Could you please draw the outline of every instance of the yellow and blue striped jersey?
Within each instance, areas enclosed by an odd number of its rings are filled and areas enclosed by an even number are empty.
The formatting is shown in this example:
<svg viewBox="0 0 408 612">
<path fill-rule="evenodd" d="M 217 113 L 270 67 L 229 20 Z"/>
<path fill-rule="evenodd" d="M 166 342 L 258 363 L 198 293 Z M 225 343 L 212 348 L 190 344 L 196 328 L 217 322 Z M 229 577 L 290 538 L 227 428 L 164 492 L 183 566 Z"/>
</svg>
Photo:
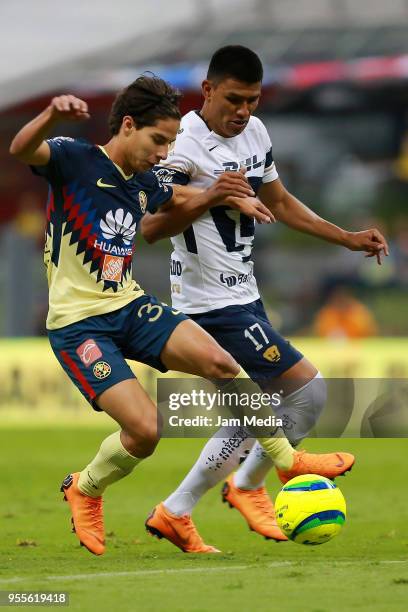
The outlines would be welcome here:
<svg viewBox="0 0 408 612">
<path fill-rule="evenodd" d="M 84 141 L 63 137 L 47 140 L 52 153 L 48 165 L 32 167 L 35 173 L 46 178 L 50 186 L 47 207 L 47 222 L 44 255 L 49 288 L 49 310 L 47 320 L 47 329 L 57 329 L 91 316 L 103 314 L 119 309 L 141 295 L 143 291 L 132 277 L 132 266 L 133 244 L 138 224 L 146 211 L 153 212 L 172 197 L 172 187 L 160 185 L 153 172 L 126 176 L 120 167 L 113 163 L 103 148 Z"/>
</svg>

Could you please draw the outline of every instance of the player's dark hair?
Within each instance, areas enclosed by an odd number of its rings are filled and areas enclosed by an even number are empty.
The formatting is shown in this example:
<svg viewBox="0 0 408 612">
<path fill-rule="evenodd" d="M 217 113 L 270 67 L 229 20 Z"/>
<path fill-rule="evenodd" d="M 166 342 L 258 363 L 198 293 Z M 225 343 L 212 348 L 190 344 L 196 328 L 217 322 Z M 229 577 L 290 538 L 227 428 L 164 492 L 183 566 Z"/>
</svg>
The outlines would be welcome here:
<svg viewBox="0 0 408 612">
<path fill-rule="evenodd" d="M 211 58 L 206 79 L 218 83 L 228 78 L 230 78 L 250 84 L 261 82 L 263 78 L 263 68 L 262 63 L 259 57 L 255 52 L 248 48 L 240 45 L 230 45 L 218 49 Z"/>
<path fill-rule="evenodd" d="M 108 124 L 111 135 L 115 135 L 119 133 L 122 122 L 124 116 L 129 115 L 134 119 L 137 129 L 147 126 L 154 126 L 158 120 L 170 118 L 180 119 L 181 115 L 178 105 L 178 101 L 181 95 L 166 82 L 160 78 L 154 75 L 142 75 L 118 94 L 114 101 L 110 112 Z"/>
</svg>

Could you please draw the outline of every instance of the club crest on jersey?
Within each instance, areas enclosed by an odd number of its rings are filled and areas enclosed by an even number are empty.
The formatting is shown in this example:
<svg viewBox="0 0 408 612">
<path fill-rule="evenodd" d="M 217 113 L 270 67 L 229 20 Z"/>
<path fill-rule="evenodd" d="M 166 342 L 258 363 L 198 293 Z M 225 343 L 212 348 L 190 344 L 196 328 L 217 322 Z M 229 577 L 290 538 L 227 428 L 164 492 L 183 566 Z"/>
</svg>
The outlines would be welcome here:
<svg viewBox="0 0 408 612">
<path fill-rule="evenodd" d="M 95 377 L 101 380 L 107 378 L 111 373 L 111 367 L 107 362 L 103 361 L 99 361 L 94 365 L 93 369 L 93 373 Z"/>
<path fill-rule="evenodd" d="M 139 202 L 142 213 L 145 213 L 147 206 L 147 196 L 145 192 L 144 191 L 140 191 L 139 194 Z"/>
<path fill-rule="evenodd" d="M 86 339 L 76 350 L 76 352 L 79 357 L 84 365 L 88 367 L 98 359 L 102 357 L 102 353 L 100 349 L 96 343 L 93 339 Z"/>
</svg>

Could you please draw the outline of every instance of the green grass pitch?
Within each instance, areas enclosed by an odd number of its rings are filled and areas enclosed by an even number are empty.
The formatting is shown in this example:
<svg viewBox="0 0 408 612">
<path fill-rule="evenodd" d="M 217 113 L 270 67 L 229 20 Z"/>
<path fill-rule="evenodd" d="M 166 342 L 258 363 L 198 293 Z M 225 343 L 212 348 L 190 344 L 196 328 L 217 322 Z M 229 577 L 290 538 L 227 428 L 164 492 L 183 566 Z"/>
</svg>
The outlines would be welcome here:
<svg viewBox="0 0 408 612">
<path fill-rule="evenodd" d="M 111 487 L 105 495 L 105 514 L 108 549 L 103 557 L 94 557 L 81 547 L 70 532 L 68 506 L 61 501 L 59 485 L 66 473 L 82 468 L 95 452 L 107 431 L 103 429 L 50 427 L 46 429 L 18 427 L 0 430 L 1 466 L 0 511 L 0 590 L 31 591 L 69 591 L 70 610 L 173 611 L 215 612 L 229 610 L 328 612 L 351 611 L 396 611 L 408 609 L 408 529 L 407 460 L 408 440 L 311 440 L 304 446 L 313 451 L 344 450 L 356 453 L 357 462 L 352 472 L 337 481 L 345 496 L 348 506 L 348 517 L 342 533 L 335 540 L 319 547 L 304 547 L 290 542 L 278 544 L 250 532 L 239 513 L 220 503 L 220 486 L 206 495 L 196 509 L 194 519 L 205 540 L 224 551 L 219 555 L 205 556 L 184 554 L 164 540 L 159 542 L 144 531 L 144 520 L 151 508 L 171 491 L 195 459 L 203 442 L 199 440 L 163 440 L 153 457 L 146 461 L 129 477 Z M 275 474 L 271 474 L 267 484 L 274 497 L 279 487 Z"/>
</svg>

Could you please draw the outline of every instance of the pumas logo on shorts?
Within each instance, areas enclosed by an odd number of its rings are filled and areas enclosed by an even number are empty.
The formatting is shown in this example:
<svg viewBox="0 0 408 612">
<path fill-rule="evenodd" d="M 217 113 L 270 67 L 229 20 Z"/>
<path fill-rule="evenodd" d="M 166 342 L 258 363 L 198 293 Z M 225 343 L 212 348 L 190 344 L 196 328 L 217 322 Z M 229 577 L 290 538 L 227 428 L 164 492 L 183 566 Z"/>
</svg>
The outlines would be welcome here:
<svg viewBox="0 0 408 612">
<path fill-rule="evenodd" d="M 76 352 L 79 357 L 84 365 L 88 367 L 98 359 L 102 357 L 102 353 L 95 341 L 92 339 L 86 339 L 76 350 Z"/>
<path fill-rule="evenodd" d="M 94 365 L 93 369 L 93 373 L 95 377 L 101 380 L 107 378 L 111 373 L 111 367 L 107 362 L 103 361 L 99 361 Z"/>
<path fill-rule="evenodd" d="M 280 360 L 281 356 L 280 352 L 277 346 L 278 345 L 273 345 L 269 347 L 264 351 L 263 356 L 264 358 L 271 362 L 277 362 Z"/>
</svg>

